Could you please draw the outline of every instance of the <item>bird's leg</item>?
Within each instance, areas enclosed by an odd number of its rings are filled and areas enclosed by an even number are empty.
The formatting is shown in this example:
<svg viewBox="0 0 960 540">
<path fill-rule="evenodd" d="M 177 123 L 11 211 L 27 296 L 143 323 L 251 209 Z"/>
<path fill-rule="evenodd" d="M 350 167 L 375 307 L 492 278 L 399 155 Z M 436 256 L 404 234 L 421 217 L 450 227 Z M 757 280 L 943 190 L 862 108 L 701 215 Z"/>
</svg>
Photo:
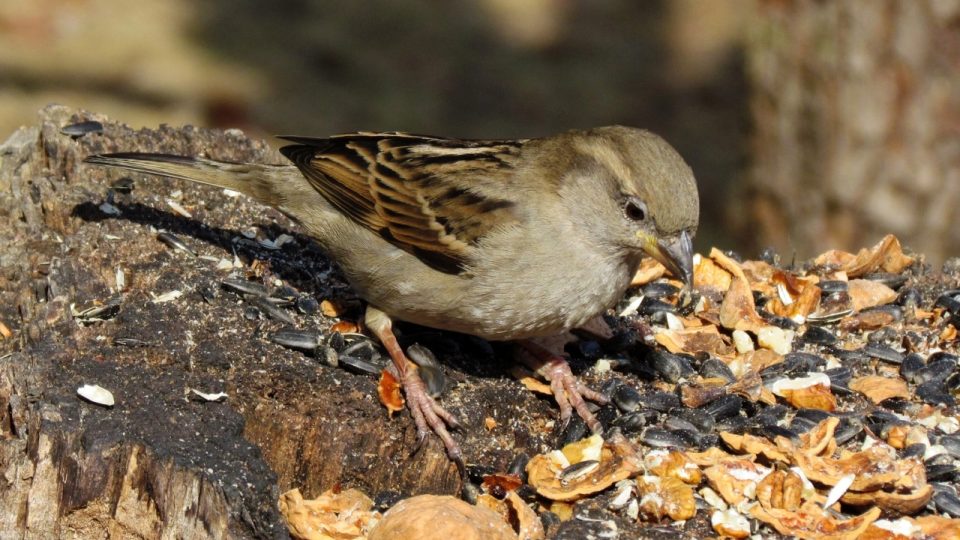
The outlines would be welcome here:
<svg viewBox="0 0 960 540">
<path fill-rule="evenodd" d="M 427 392 L 423 381 L 418 374 L 416 364 L 409 360 L 399 344 L 392 330 L 392 321 L 387 314 L 369 305 L 365 314 L 365 324 L 377 337 L 386 349 L 396 367 L 406 398 L 407 405 L 417 428 L 418 441 L 421 442 L 432 431 L 441 439 L 449 457 L 462 469 L 462 455 L 459 447 L 447 430 L 448 425 L 455 428 L 459 426 L 455 417 L 440 406 Z"/>
<path fill-rule="evenodd" d="M 584 398 L 602 404 L 607 404 L 608 400 L 605 396 L 591 389 L 581 382 L 572 373 L 568 364 L 564 358 L 531 340 L 523 340 L 518 343 L 522 350 L 518 357 L 539 375 L 548 380 L 560 410 L 561 421 L 566 423 L 569 419 L 574 409 L 594 434 L 598 434 L 603 432 L 602 425 L 588 408 Z"/>
</svg>

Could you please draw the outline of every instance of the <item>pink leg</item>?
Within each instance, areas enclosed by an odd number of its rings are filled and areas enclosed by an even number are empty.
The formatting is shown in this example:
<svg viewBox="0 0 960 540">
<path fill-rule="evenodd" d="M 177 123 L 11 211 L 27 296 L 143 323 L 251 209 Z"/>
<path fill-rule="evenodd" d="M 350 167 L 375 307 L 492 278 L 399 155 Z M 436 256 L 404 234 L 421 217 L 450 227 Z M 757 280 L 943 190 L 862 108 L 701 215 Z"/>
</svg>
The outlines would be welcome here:
<svg viewBox="0 0 960 540">
<path fill-rule="evenodd" d="M 566 360 L 560 356 L 529 340 L 519 341 L 520 346 L 526 354 L 519 354 L 520 358 L 540 375 L 549 381 L 556 401 L 560 409 L 560 417 L 562 422 L 567 422 L 572 414 L 573 409 L 581 417 L 593 433 L 602 433 L 603 429 L 600 423 L 588 408 L 584 398 L 602 404 L 606 404 L 608 399 L 581 383 L 572 373 Z"/>
<path fill-rule="evenodd" d="M 459 426 L 454 416 L 441 407 L 426 391 L 424 383 L 417 373 L 417 366 L 407 358 L 392 331 L 392 322 L 387 314 L 369 305 L 365 315 L 365 323 L 385 347 L 399 374 L 406 398 L 407 405 L 417 428 L 418 440 L 422 441 L 431 432 L 435 433 L 442 441 L 449 457 L 462 469 L 462 455 L 459 447 L 447 430 L 448 425 L 454 428 Z"/>
</svg>

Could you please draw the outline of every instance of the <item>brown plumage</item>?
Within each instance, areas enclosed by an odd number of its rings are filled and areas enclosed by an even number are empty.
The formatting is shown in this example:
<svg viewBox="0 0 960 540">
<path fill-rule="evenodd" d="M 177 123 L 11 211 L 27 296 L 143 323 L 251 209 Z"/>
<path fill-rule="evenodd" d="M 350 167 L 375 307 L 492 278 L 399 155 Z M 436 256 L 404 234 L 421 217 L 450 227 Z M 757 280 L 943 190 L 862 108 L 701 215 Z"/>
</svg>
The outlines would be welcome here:
<svg viewBox="0 0 960 540">
<path fill-rule="evenodd" d="M 297 219 L 340 265 L 360 296 L 369 302 L 368 325 L 384 343 L 404 377 L 408 401 L 422 434 L 428 426 L 442 437 L 452 457 L 458 453 L 443 424 L 454 421 L 431 400 L 417 393 L 407 361 L 389 330 L 392 318 L 497 340 L 520 340 L 556 334 L 588 323 L 622 297 L 643 255 L 654 256 L 685 282 L 691 279 L 692 253 L 690 243 L 698 222 L 698 194 L 691 170 L 664 140 L 643 130 L 617 126 L 564 133 L 542 139 L 475 141 L 392 133 L 358 133 L 321 139 L 284 137 L 295 144 L 280 149 L 293 165 L 240 164 L 177 156 L 129 153 L 92 156 L 86 162 L 201 182 L 240 191 Z M 600 426 L 582 403 L 580 393 L 597 399 L 562 369 L 551 374 L 565 383 L 555 389 L 564 416 L 574 407 L 595 430 Z"/>
</svg>

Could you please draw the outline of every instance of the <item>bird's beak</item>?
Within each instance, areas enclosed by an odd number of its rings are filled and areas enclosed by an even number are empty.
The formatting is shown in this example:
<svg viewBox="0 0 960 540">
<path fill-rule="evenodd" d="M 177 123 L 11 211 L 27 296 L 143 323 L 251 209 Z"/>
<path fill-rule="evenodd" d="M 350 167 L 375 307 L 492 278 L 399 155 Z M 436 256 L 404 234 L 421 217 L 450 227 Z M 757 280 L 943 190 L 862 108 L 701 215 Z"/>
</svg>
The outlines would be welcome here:
<svg viewBox="0 0 960 540">
<path fill-rule="evenodd" d="M 692 240 L 688 231 L 683 231 L 680 236 L 670 241 L 657 240 L 652 237 L 645 238 L 644 251 L 667 268 L 675 277 L 680 279 L 688 287 L 693 287 L 693 255 Z"/>
</svg>

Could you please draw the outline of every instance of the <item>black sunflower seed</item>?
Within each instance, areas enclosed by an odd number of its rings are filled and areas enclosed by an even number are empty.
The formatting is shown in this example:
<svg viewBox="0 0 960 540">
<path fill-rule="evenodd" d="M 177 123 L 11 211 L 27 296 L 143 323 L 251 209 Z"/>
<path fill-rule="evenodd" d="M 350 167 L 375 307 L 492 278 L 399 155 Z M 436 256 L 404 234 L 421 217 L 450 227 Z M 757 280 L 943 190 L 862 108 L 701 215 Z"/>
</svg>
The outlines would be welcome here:
<svg viewBox="0 0 960 540">
<path fill-rule="evenodd" d="M 931 381 L 942 381 L 952 374 L 957 367 L 955 360 L 948 358 L 940 358 L 932 361 L 928 360 L 927 364 L 916 372 L 914 378 L 916 383 L 923 383 Z"/>
<path fill-rule="evenodd" d="M 944 405 L 950 407 L 954 406 L 956 402 L 954 397 L 945 389 L 943 381 L 938 381 L 934 380 L 919 385 L 916 390 L 916 395 L 924 402 L 933 405 Z"/>
<path fill-rule="evenodd" d="M 283 329 L 272 333 L 267 336 L 269 340 L 282 346 L 295 349 L 311 352 L 316 350 L 320 344 L 320 336 L 317 332 L 287 329 Z"/>
<path fill-rule="evenodd" d="M 863 432 L 863 425 L 860 420 L 848 418 L 843 418 L 840 421 L 835 431 L 834 437 L 838 445 L 842 445 L 855 438 Z"/>
<path fill-rule="evenodd" d="M 790 423 L 790 430 L 795 433 L 801 434 L 806 433 L 817 426 L 819 423 L 809 419 L 801 417 L 794 417 Z"/>
<path fill-rule="evenodd" d="M 869 343 L 862 348 L 861 351 L 870 357 L 894 364 L 900 364 L 904 358 L 904 354 L 888 346 L 875 343 Z"/>
<path fill-rule="evenodd" d="M 721 378 L 731 383 L 736 381 L 736 377 L 732 371 L 726 363 L 716 358 L 710 357 L 703 361 L 700 367 L 699 374 L 705 378 Z"/>
<path fill-rule="evenodd" d="M 900 290 L 895 301 L 896 304 L 905 308 L 911 309 L 920 306 L 922 302 L 922 294 L 915 288 L 911 287 L 907 287 Z"/>
<path fill-rule="evenodd" d="M 949 515 L 953 517 L 960 517 L 960 497 L 955 493 L 945 490 L 935 490 L 932 500 L 935 507 L 941 512 Z"/>
<path fill-rule="evenodd" d="M 927 450 L 927 445 L 922 443 L 914 443 L 905 447 L 901 452 L 901 458 L 906 459 L 910 458 L 921 459 Z"/>
<path fill-rule="evenodd" d="M 612 400 L 623 412 L 628 413 L 638 409 L 642 399 L 640 392 L 626 384 L 622 384 L 613 392 Z"/>
<path fill-rule="evenodd" d="M 440 364 L 430 350 L 416 343 L 407 348 L 407 355 L 418 367 L 418 372 L 426 387 L 428 394 L 432 397 L 437 397 L 443 394 L 446 390 L 448 386 L 447 379 Z"/>
<path fill-rule="evenodd" d="M 652 392 L 650 393 L 644 393 L 640 395 L 640 402 L 644 407 L 661 412 L 666 412 L 681 405 L 680 399 L 676 394 L 665 392 Z"/>
<path fill-rule="evenodd" d="M 895 290 L 904 285 L 908 279 L 906 275 L 880 272 L 873 273 L 864 274 L 863 279 L 879 282 Z"/>
<path fill-rule="evenodd" d="M 258 297 L 266 297 L 269 295 L 269 291 L 264 285 L 250 281 L 231 278 L 229 278 L 222 281 L 221 284 L 224 288 L 235 292 Z"/>
<path fill-rule="evenodd" d="M 752 418 L 753 422 L 757 425 L 775 425 L 785 418 L 790 409 L 780 404 L 775 404 L 767 407 L 762 410 Z"/>
<path fill-rule="evenodd" d="M 634 433 L 647 426 L 656 422 L 659 416 L 659 412 L 649 409 L 643 409 L 637 411 L 622 415 L 614 419 L 611 423 L 612 426 L 617 427 L 628 433 Z"/>
<path fill-rule="evenodd" d="M 346 355 L 339 355 L 339 364 L 348 370 L 363 375 L 371 375 L 378 376 L 385 367 L 385 363 L 376 362 L 355 357 Z"/>
<path fill-rule="evenodd" d="M 700 410 L 710 415 L 716 420 L 723 420 L 738 415 L 743 408 L 744 402 L 743 398 L 736 395 L 725 395 L 701 407 Z"/>
<path fill-rule="evenodd" d="M 905 356 L 899 368 L 899 373 L 907 382 L 916 382 L 915 377 L 919 371 L 925 367 L 925 362 L 922 356 L 916 353 L 912 353 Z"/>
<path fill-rule="evenodd" d="M 645 285 L 642 290 L 644 297 L 654 299 L 661 299 L 675 295 L 681 290 L 668 282 L 659 281 Z"/>
<path fill-rule="evenodd" d="M 651 352 L 648 357 L 652 364 L 655 371 L 666 381 L 672 383 L 678 382 L 681 378 L 689 376 L 695 373 L 695 371 L 688 360 L 682 356 L 670 353 L 666 351 L 657 349 Z"/>
<path fill-rule="evenodd" d="M 97 121 L 89 120 L 66 125 L 61 128 L 61 133 L 75 138 L 91 133 L 100 133 L 103 131 L 104 127 L 102 123 Z"/>
<path fill-rule="evenodd" d="M 819 326 L 809 326 L 807 330 L 801 336 L 804 342 L 821 345 L 832 345 L 837 342 L 838 339 L 835 334 L 823 327 Z"/>
<path fill-rule="evenodd" d="M 684 448 L 688 447 L 687 441 L 671 431 L 662 428 L 650 427 L 645 429 L 640 433 L 639 438 L 640 442 L 652 447 L 663 448 Z"/>
<path fill-rule="evenodd" d="M 676 408 L 670 410 L 668 414 L 674 417 L 679 418 L 684 420 L 693 426 L 702 433 L 710 433 L 716 428 L 716 421 L 711 415 L 704 411 L 699 409 Z"/>
<path fill-rule="evenodd" d="M 296 308 L 302 313 L 306 315 L 314 315 L 319 309 L 319 303 L 314 297 L 307 295 L 300 295 L 296 301 Z"/>
<path fill-rule="evenodd" d="M 286 311 L 270 302 L 267 298 L 256 296 L 247 296 L 247 301 L 261 311 L 265 315 L 270 318 L 276 320 L 292 325 L 296 323 L 295 319 L 288 313 Z"/>
<path fill-rule="evenodd" d="M 960 434 L 950 434 L 941 436 L 936 440 L 936 444 L 939 444 L 944 447 L 948 454 L 955 459 L 960 459 Z"/>
<path fill-rule="evenodd" d="M 819 287 L 824 294 L 830 294 L 848 291 L 848 282 L 841 280 L 826 280 L 818 283 Z"/>
</svg>

